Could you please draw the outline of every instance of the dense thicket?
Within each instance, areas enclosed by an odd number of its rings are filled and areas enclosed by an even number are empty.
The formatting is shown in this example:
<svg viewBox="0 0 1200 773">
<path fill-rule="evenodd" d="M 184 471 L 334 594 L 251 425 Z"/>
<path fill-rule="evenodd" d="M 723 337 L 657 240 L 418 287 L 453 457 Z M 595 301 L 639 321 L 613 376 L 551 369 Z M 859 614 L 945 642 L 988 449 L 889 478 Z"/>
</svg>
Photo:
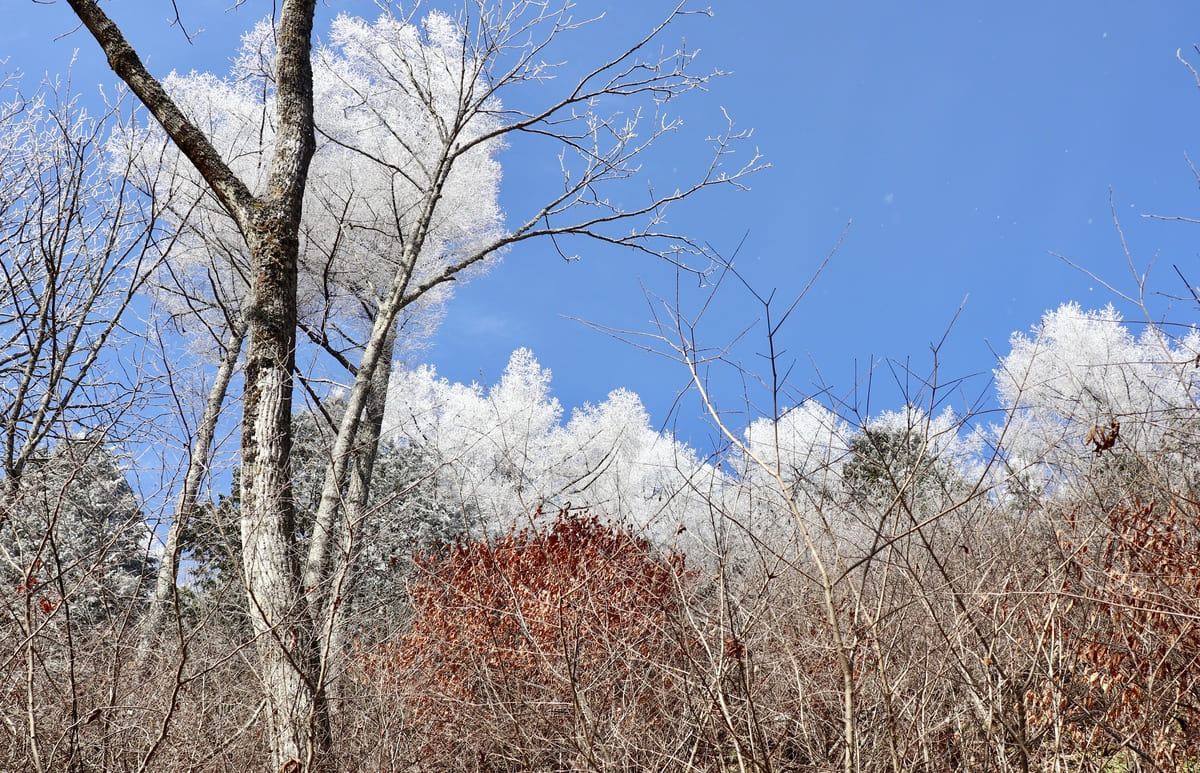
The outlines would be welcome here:
<svg viewBox="0 0 1200 773">
<path fill-rule="evenodd" d="M 1135 336 L 1115 310 L 1064 305 L 1015 338 L 995 370 L 993 411 L 948 411 L 945 388 L 932 377 L 895 409 L 863 415 L 825 395 L 785 404 L 780 362 L 768 362 L 769 411 L 734 413 L 709 389 L 713 359 L 679 308 L 650 340 L 678 359 L 722 443 L 702 453 L 653 426 L 638 396 L 622 389 L 566 415 L 533 353 L 519 349 L 494 386 L 454 384 L 394 359 L 431 324 L 452 280 L 536 235 L 626 246 L 702 273 L 710 255 L 692 239 L 662 230 L 664 208 L 710 186 L 736 186 L 759 162 L 723 170 L 737 131 L 718 136 L 697 178 L 624 210 L 614 203 L 650 147 L 680 127 L 666 105 L 709 82 L 689 53 L 656 46 L 684 9 L 544 103 L 513 105 L 499 97 L 539 95 L 555 70 L 541 55 L 578 26 L 565 6 L 472 4 L 476 14 L 337 20 L 327 44 L 310 51 L 313 3 L 285 1 L 279 24 L 254 27 L 227 80 L 202 74 L 150 80 L 94 1 L 70 0 L 163 130 L 85 114 L 71 98 L 11 91 L 11 108 L 0 112 L 0 655 L 0 768 L 18 770 L 665 770 L 693 771 L 1190 770 L 1200 764 L 1200 415 L 1196 404 L 1200 333 L 1149 323 Z M 551 145 L 564 187 L 513 224 L 500 222 L 496 154 L 509 134 Z M 182 351 L 212 355 L 198 371 L 176 367 Z M 220 444 L 238 420 L 244 444 L 236 454 Z M 229 419 L 226 403 L 240 392 L 242 419 Z"/>
<path fill-rule="evenodd" d="M 563 422 L 546 373 L 524 352 L 492 391 L 440 383 L 423 371 L 397 377 L 425 379 L 442 425 L 411 416 L 421 434 L 392 433 L 379 458 L 354 593 L 345 595 L 348 661 L 334 704 L 337 764 L 364 769 L 619 769 L 708 770 L 911 769 L 926 770 L 1186 769 L 1200 754 L 1199 516 L 1192 459 L 1178 451 L 1189 423 L 1182 397 L 1120 412 L 1114 442 L 1087 437 L 1092 426 L 1109 427 L 1108 412 L 1088 421 L 1056 414 L 1063 391 L 1001 393 L 1027 448 L 1037 427 L 1065 436 L 1052 476 L 1040 471 L 1045 458 L 1017 468 L 1022 451 L 989 444 L 1006 429 L 912 408 L 874 417 L 861 426 L 809 402 L 783 415 L 769 435 L 764 419 L 742 432 L 746 442 L 698 480 L 694 453 L 647 428 L 636 398 L 622 393 Z M 151 731 L 162 764 L 235 769 L 267 753 L 246 722 L 260 706 L 247 687 L 253 666 L 238 654 L 251 640 L 237 558 L 236 496 L 203 507 L 185 544 L 190 577 L 181 588 L 174 671 L 144 652 L 137 632 L 153 567 L 148 528 L 134 495 L 106 448 L 81 437 L 27 468 L 20 501 L 8 510 L 5 570 L 16 596 L 6 607 L 8 761 L 28 759 L 31 744 L 22 729 L 69 740 L 47 768 L 89 757 L 108 770 L 143 759 Z M 298 532 L 309 529 L 332 432 L 318 412 L 296 416 Z M 1155 349 L 1090 382 L 1088 398 L 1112 404 L 1151 369 L 1186 380 L 1196 356 L 1171 341 L 1172 367 Z M 643 512 L 647 484 L 684 498 L 667 530 Z M 1127 340 L 1120 318 L 1080 313 L 1084 336 Z M 1070 353 L 1022 367 L 1038 385 L 1072 361 Z M 608 460 L 567 492 L 562 487 L 588 459 Z M 1012 372 L 1029 339 L 1019 336 L 999 372 Z M 1169 412 L 1170 436 L 1140 426 Z M 849 664 L 852 703 L 845 701 L 843 661 Z M 573 511 L 541 515 L 569 496 Z M 1056 325 L 1075 309 L 1069 305 L 1047 317 Z M 1069 353 L 1072 340 L 1056 331 L 1056 344 Z M 521 496 L 544 507 L 520 511 Z"/>
</svg>

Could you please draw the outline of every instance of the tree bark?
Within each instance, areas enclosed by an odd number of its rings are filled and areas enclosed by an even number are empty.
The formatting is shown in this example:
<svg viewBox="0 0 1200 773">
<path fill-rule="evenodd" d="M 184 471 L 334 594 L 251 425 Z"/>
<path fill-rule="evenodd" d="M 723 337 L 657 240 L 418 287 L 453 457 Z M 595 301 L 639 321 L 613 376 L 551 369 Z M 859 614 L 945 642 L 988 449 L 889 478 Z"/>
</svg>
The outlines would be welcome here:
<svg viewBox="0 0 1200 773">
<path fill-rule="evenodd" d="M 309 163 L 315 147 L 312 95 L 311 40 L 315 0 L 289 0 L 284 3 L 277 30 L 277 133 L 266 192 L 255 201 L 247 239 L 252 267 L 242 435 L 241 520 L 244 571 L 272 729 L 273 762 L 277 767 L 301 765 L 303 770 L 323 770 L 331 764 L 332 738 L 315 633 L 300 580 L 296 551 L 290 469 L 292 396 L 297 319 L 297 274 L 301 209 Z"/>
<path fill-rule="evenodd" d="M 289 462 L 291 450 L 292 374 L 294 367 L 296 292 L 295 235 L 287 232 L 287 214 L 275 206 L 256 217 L 250 244 L 254 270 L 250 335 L 247 347 L 242 444 L 241 526 L 243 568 L 270 717 L 276 765 L 283 766 L 294 760 L 310 768 L 313 758 L 328 752 L 329 730 L 320 677 L 313 626 L 299 580 Z"/>
</svg>

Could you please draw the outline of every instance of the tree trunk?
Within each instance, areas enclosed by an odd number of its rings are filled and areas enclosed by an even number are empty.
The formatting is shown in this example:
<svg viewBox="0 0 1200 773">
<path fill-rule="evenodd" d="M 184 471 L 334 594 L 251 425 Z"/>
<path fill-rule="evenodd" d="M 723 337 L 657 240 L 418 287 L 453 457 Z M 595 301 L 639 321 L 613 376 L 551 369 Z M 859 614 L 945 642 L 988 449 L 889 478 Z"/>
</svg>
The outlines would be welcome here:
<svg viewBox="0 0 1200 773">
<path fill-rule="evenodd" d="M 181 552 L 182 533 L 195 514 L 201 484 L 207 470 L 218 421 L 245 337 L 245 326 L 239 326 L 229 332 L 225 342 L 225 350 L 209 393 L 191 449 L 180 497 L 168 530 L 163 558 L 158 570 L 154 593 L 145 624 L 146 646 L 152 646 L 154 638 L 174 606 Z"/>
<path fill-rule="evenodd" d="M 405 296 L 453 161 L 451 148 L 444 146 L 412 234 L 404 246 L 402 258 L 387 292 L 375 310 L 371 328 L 342 418 L 335 434 L 304 570 L 304 584 L 314 603 L 325 593 L 335 532 L 335 520 L 341 506 L 344 488 L 352 461 L 351 456 L 378 371 L 383 370 L 389 377 L 396 336 L 395 320 L 407 301 Z M 386 391 L 386 381 L 381 387 Z"/>
<path fill-rule="evenodd" d="M 192 161 L 237 224 L 249 248 L 252 266 L 245 375 L 241 486 L 243 559 L 250 613 L 255 631 L 263 687 L 270 713 L 270 742 L 275 769 L 316 770 L 331 766 L 331 737 L 312 616 L 307 611 L 297 562 L 290 480 L 291 414 L 297 309 L 298 234 L 309 165 L 315 147 L 311 47 L 315 0 L 284 0 L 278 16 L 276 40 L 276 139 L 265 191 L 256 197 L 234 173 L 201 130 L 189 120 L 144 65 L 115 23 L 101 10 L 96 0 L 68 0 L 73 10 L 101 46 L 113 70 L 143 102 L 180 150 Z"/>
<path fill-rule="evenodd" d="M 332 743 L 320 672 L 316 637 L 299 579 L 290 473 L 292 395 L 296 321 L 297 245 L 294 215 L 283 206 L 260 207 L 249 241 L 253 265 L 252 308 L 246 357 L 244 409 L 242 434 L 241 525 L 243 569 L 272 729 L 274 766 L 301 764 L 306 771 L 321 766 Z"/>
<path fill-rule="evenodd" d="M 376 365 L 365 407 L 363 420 L 358 430 L 356 448 L 347 488 L 340 528 L 336 530 L 336 564 L 331 581 L 332 585 L 324 618 L 327 633 L 323 636 L 322 656 L 323 670 L 327 677 L 330 704 L 336 708 L 340 697 L 340 685 L 344 662 L 347 628 L 352 611 L 352 599 L 356 580 L 356 555 L 360 549 L 361 526 L 369 515 L 371 482 L 378 453 L 397 332 L 392 328 L 384 344 L 385 357 Z"/>
</svg>

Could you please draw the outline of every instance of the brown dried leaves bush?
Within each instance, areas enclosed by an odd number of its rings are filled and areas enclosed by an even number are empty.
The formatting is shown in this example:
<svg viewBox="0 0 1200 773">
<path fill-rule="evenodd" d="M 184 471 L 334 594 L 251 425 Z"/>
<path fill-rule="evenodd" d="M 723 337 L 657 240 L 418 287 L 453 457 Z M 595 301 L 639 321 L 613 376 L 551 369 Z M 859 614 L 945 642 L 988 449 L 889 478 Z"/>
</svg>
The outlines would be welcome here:
<svg viewBox="0 0 1200 773">
<path fill-rule="evenodd" d="M 442 555 L 426 555 L 418 559 L 410 630 L 364 658 L 365 675 L 404 712 L 409 737 L 416 739 L 410 754 L 431 769 L 559 769 L 577 767 L 659 767 L 685 743 L 679 720 L 683 704 L 688 703 L 681 611 L 695 580 L 678 553 L 661 553 L 641 537 L 592 517 L 561 512 L 547 528 L 521 530 L 488 542 L 461 543 Z"/>
</svg>

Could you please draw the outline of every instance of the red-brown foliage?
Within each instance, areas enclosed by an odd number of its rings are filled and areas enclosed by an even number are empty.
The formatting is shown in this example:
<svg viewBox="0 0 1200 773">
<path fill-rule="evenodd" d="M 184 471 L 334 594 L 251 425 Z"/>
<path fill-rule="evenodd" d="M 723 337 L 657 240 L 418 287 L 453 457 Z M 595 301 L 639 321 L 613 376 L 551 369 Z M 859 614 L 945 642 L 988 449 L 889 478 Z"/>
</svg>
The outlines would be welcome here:
<svg viewBox="0 0 1200 773">
<path fill-rule="evenodd" d="M 1185 504 L 1159 508 L 1152 502 L 1112 508 L 1107 517 L 1106 533 L 1100 541 L 1084 541 L 1070 534 L 1072 522 L 1059 540 L 1069 558 L 1053 627 L 1062 656 L 1057 669 L 1060 675 L 1030 700 L 1033 725 L 1049 731 L 1055 724 L 1066 748 L 1085 754 L 1112 754 L 1126 746 L 1161 768 L 1172 769 L 1200 758 L 1200 536 L 1200 515 Z"/>
<path fill-rule="evenodd" d="M 672 724 L 680 724 L 683 657 L 679 619 L 691 577 L 679 553 L 662 554 L 642 538 L 592 517 L 560 513 L 550 527 L 505 535 L 494 541 L 458 544 L 445 555 L 428 555 L 418 559 L 411 630 L 369 658 L 368 669 L 384 690 L 395 697 L 409 727 L 422 742 L 415 752 L 430 768 L 556 769 L 603 761 L 603 767 L 652 764 L 656 756 L 674 753 Z"/>
</svg>

